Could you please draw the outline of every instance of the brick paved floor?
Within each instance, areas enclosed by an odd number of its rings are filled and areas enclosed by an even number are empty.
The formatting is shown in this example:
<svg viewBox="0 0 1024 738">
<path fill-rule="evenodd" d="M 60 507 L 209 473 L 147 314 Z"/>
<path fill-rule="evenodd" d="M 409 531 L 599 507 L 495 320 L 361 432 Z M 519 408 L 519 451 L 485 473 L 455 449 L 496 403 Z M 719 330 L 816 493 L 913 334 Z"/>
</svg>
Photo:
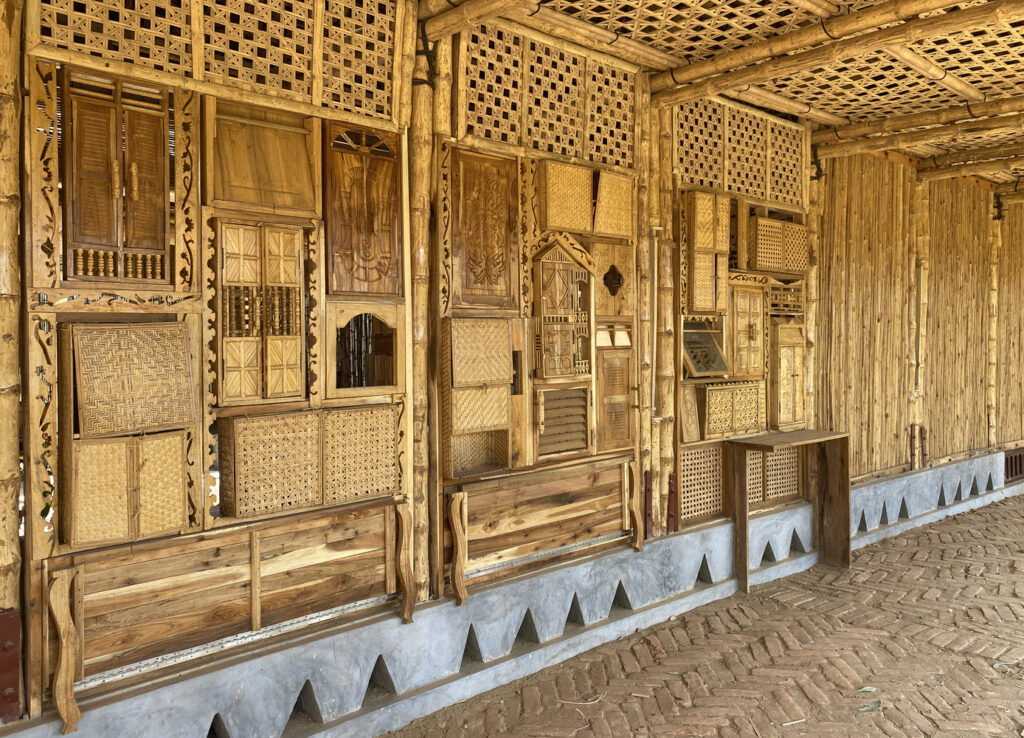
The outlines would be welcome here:
<svg viewBox="0 0 1024 738">
<path fill-rule="evenodd" d="M 463 736 L 574 736 L 578 738 L 621 736 L 1024 736 L 1024 654 L 1024 497 L 1018 497 L 920 529 L 855 552 L 850 571 L 821 567 L 696 610 L 420 720 L 394 735 L 405 738 Z"/>
</svg>

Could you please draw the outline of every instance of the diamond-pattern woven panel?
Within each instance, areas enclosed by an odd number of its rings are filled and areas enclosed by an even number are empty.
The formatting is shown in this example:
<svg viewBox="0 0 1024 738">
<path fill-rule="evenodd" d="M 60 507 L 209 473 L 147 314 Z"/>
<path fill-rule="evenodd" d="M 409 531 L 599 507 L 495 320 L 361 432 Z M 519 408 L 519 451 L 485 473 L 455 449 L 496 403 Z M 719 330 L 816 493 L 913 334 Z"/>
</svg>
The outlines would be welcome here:
<svg viewBox="0 0 1024 738">
<path fill-rule="evenodd" d="M 1008 96 L 1018 94 L 1024 85 L 1024 66 L 1020 63 L 1024 55 L 1024 22 L 1018 22 L 999 29 L 976 29 L 924 42 L 913 47 L 916 51 L 993 97 Z"/>
<path fill-rule="evenodd" d="M 526 137 L 528 145 L 540 151 L 578 158 L 582 153 L 583 138 L 585 57 L 557 46 L 530 39 L 526 43 L 527 115 Z"/>
<path fill-rule="evenodd" d="M 469 33 L 468 37 L 463 82 L 466 88 L 467 133 L 488 139 L 513 144 L 521 143 L 521 127 L 523 60 L 523 40 L 520 35 L 499 27 L 484 25 Z"/>
<path fill-rule="evenodd" d="M 853 120 L 876 119 L 902 114 L 922 112 L 959 103 L 963 100 L 940 85 L 883 54 L 870 53 L 832 66 L 812 69 L 796 75 L 767 82 L 761 85 L 765 90 L 794 99 L 811 102 L 817 107 L 830 113 Z"/>
<path fill-rule="evenodd" d="M 63 49 L 70 49 L 113 60 L 134 63 L 146 67 L 191 77 L 192 70 L 191 17 L 187 0 L 41 0 L 40 15 L 40 38 Z"/>
<path fill-rule="evenodd" d="M 391 119 L 393 106 L 392 74 L 394 63 L 397 5 L 396 0 L 325 0 L 323 35 L 323 88 L 325 105 L 372 117 Z"/>
<path fill-rule="evenodd" d="M 610 65 L 591 60 L 588 64 L 588 107 L 586 141 L 586 156 L 589 161 L 615 165 L 627 168 L 632 167 L 633 161 L 635 105 L 635 75 Z"/>
<path fill-rule="evenodd" d="M 205 75 L 208 80 L 301 100 L 309 99 L 311 93 L 311 63 L 313 39 L 313 0 L 204 0 Z"/>
</svg>

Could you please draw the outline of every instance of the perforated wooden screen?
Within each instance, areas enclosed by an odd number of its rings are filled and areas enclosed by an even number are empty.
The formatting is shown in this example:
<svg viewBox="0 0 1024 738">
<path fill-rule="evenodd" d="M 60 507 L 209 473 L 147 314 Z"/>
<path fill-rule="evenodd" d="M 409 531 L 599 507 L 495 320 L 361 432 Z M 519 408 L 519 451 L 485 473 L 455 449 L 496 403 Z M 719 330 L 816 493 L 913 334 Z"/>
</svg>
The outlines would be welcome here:
<svg viewBox="0 0 1024 738">
<path fill-rule="evenodd" d="M 484 139 L 526 147 L 533 150 L 628 168 L 633 167 L 635 91 L 636 77 L 634 70 L 590 57 L 581 49 L 565 44 L 548 43 L 490 22 L 462 35 L 462 59 L 459 79 L 461 132 Z"/>
<path fill-rule="evenodd" d="M 801 125 L 776 118 L 761 112 L 714 98 L 682 104 L 676 108 L 676 170 L 682 185 L 720 189 L 756 200 L 797 208 L 805 208 L 806 129 Z"/>
<path fill-rule="evenodd" d="M 692 448 L 681 448 L 680 453 L 681 475 L 679 487 L 680 519 L 685 520 L 713 516 L 723 512 L 723 470 L 722 447 L 719 443 Z"/>
</svg>

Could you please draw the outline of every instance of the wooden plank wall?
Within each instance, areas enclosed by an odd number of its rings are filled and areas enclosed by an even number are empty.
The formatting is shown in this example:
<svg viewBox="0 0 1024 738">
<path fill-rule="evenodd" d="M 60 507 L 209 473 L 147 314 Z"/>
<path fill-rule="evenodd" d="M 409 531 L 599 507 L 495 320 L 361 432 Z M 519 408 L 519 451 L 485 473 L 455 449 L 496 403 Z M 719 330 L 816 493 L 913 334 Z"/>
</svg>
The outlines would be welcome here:
<svg viewBox="0 0 1024 738">
<path fill-rule="evenodd" d="M 1002 225 L 1002 240 L 1000 254 L 998 290 L 999 294 L 998 309 L 996 403 L 996 442 L 1002 444 L 1015 444 L 1024 441 L 1024 332 L 1024 255 L 1024 203 L 1018 203 L 1007 207 Z"/>
<path fill-rule="evenodd" d="M 929 187 L 929 226 L 930 234 L 928 296 L 927 349 L 925 360 L 925 409 L 929 457 L 936 459 L 988 447 L 988 422 L 986 409 L 990 274 L 992 246 L 988 239 L 991 217 L 991 194 L 980 188 L 954 180 L 933 182 Z"/>
<path fill-rule="evenodd" d="M 867 156 L 826 160 L 822 192 L 817 315 L 816 379 L 817 427 L 850 432 L 851 474 L 855 477 L 883 470 L 909 468 L 909 434 L 913 377 L 909 358 L 915 344 L 914 306 L 910 296 L 915 273 L 911 221 L 914 174 L 911 168 Z"/>
</svg>

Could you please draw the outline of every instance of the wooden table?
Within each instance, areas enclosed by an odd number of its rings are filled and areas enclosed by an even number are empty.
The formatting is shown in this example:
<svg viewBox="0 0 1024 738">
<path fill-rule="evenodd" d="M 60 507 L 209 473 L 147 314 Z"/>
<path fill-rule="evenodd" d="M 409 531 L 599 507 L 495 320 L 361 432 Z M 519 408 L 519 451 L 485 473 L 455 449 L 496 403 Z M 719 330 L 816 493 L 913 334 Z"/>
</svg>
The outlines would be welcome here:
<svg viewBox="0 0 1024 738">
<path fill-rule="evenodd" d="M 726 482 L 730 490 L 735 526 L 734 552 L 736 576 L 742 591 L 749 592 L 749 503 L 747 485 L 747 451 L 760 451 L 764 457 L 778 449 L 801 448 L 801 486 L 804 498 L 814 505 L 815 543 L 821 563 L 844 567 L 850 567 L 850 490 L 848 434 L 834 431 L 795 430 L 774 432 L 726 441 Z"/>
</svg>

